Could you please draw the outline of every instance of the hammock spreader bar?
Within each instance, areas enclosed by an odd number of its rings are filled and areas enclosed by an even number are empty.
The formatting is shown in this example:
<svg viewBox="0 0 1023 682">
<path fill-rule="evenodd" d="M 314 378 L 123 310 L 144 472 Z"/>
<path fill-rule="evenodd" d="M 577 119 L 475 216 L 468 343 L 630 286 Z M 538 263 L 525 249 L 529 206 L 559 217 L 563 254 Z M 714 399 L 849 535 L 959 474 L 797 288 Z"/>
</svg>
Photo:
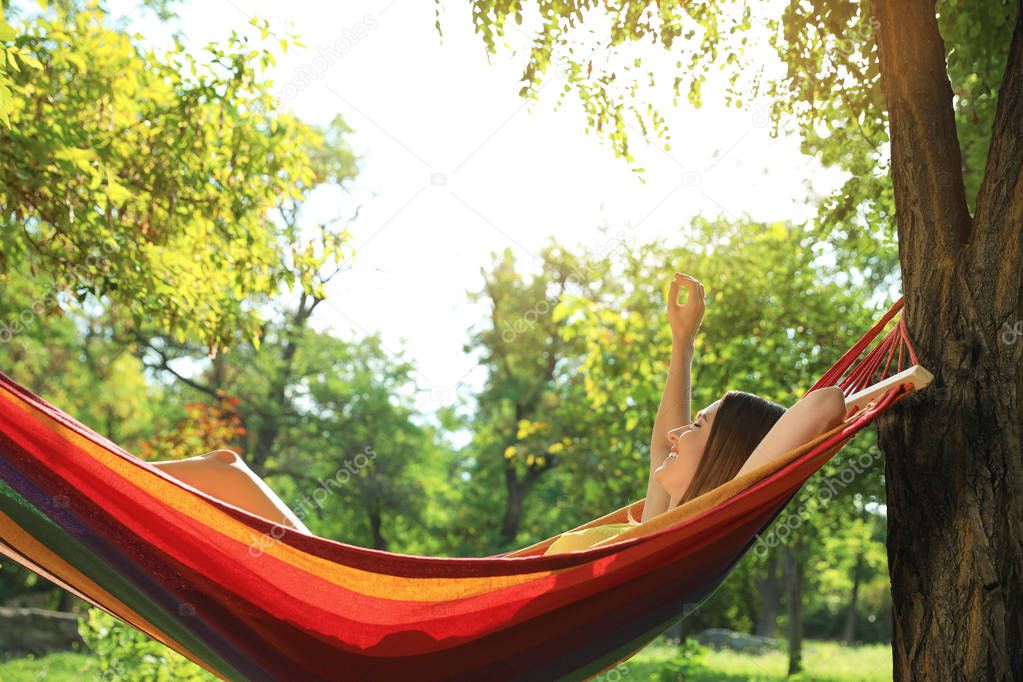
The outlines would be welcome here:
<svg viewBox="0 0 1023 682">
<path fill-rule="evenodd" d="M 628 658 L 713 592 L 804 483 L 849 440 L 908 393 L 926 384 L 902 320 L 861 360 L 861 354 L 902 307 L 902 298 L 810 389 L 839 384 L 846 396 L 867 395 L 838 427 L 774 461 L 589 549 L 544 557 L 542 553 L 557 536 L 514 552 L 479 558 L 426 557 L 368 549 L 288 530 L 197 490 L 133 456 L 0 373 L 0 551 L 229 680 L 365 680 L 398 677 L 434 680 L 586 679 Z M 642 517 L 642 499 L 578 528 Z M 888 374 L 896 347 L 901 371 L 904 346 L 913 364 L 906 376 Z M 862 392 L 877 374 L 882 382 Z"/>
</svg>

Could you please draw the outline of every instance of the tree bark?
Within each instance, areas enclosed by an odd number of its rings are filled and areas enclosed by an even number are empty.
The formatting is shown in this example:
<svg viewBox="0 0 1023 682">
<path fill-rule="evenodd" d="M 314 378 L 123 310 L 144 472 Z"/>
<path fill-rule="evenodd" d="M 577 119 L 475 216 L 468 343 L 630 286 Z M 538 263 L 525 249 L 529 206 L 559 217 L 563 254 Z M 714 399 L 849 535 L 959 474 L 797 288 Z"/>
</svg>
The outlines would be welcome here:
<svg viewBox="0 0 1023 682">
<path fill-rule="evenodd" d="M 843 634 L 842 641 L 847 645 L 851 645 L 855 642 L 858 611 L 858 596 L 861 579 L 863 556 L 862 551 L 856 555 L 856 560 L 853 567 L 853 581 Z"/>
<path fill-rule="evenodd" d="M 56 610 L 66 612 L 72 611 L 76 602 L 80 601 L 77 596 L 65 590 L 61 589 L 59 598 L 56 606 Z"/>
<path fill-rule="evenodd" d="M 933 0 L 874 0 L 881 82 L 889 117 L 893 182 L 907 328 L 921 364 L 936 376 L 931 387 L 900 402 L 879 420 L 879 443 L 886 459 L 889 569 L 892 583 L 894 680 L 1023 680 L 1023 434 L 1020 395 L 1023 340 L 1013 331 L 1023 318 L 1023 245 L 1023 34 L 1019 6 L 975 216 L 967 212 L 951 90 Z"/>
<path fill-rule="evenodd" d="M 777 619 L 780 612 L 781 604 L 782 587 L 778 569 L 778 551 L 772 551 L 768 553 L 764 577 L 756 581 L 760 599 L 760 610 L 758 616 L 755 635 L 772 638 L 776 635 Z"/>
<path fill-rule="evenodd" d="M 507 496 L 504 516 L 501 529 L 501 541 L 505 544 L 512 543 L 516 537 L 521 517 L 524 494 L 521 490 L 514 468 L 510 464 L 505 466 L 505 478 Z"/>
<path fill-rule="evenodd" d="M 787 589 L 788 635 L 788 648 L 789 658 L 788 675 L 794 675 L 802 671 L 802 640 L 803 636 L 802 617 L 803 567 L 801 561 L 794 550 L 786 546 L 785 550 Z"/>
<path fill-rule="evenodd" d="M 512 462 L 506 461 L 504 469 L 507 499 L 501 532 L 501 541 L 506 546 L 514 543 L 521 521 L 524 500 L 537 481 L 542 472 L 550 468 L 549 464 L 542 467 L 528 467 L 524 476 L 520 479 Z"/>
<path fill-rule="evenodd" d="M 504 547 L 514 544 L 520 526 L 524 501 L 526 497 L 541 476 L 556 465 L 559 457 L 549 452 L 544 452 L 544 465 L 534 464 L 526 467 L 524 475 L 520 478 L 517 473 L 515 463 L 502 457 L 507 497 L 500 538 Z M 552 381 L 556 358 L 552 350 L 542 381 L 524 401 L 515 405 L 515 418 L 514 423 L 516 431 L 519 421 L 525 418 L 534 418 L 539 408 L 539 398 L 542 389 L 542 385 Z M 511 433 L 506 440 L 506 446 L 516 444 L 518 440 L 515 433 Z"/>
<path fill-rule="evenodd" d="M 371 508 L 368 512 L 371 528 L 373 540 L 373 548 L 378 550 L 389 551 L 389 545 L 387 540 L 382 533 L 382 516 L 379 508 Z"/>
</svg>

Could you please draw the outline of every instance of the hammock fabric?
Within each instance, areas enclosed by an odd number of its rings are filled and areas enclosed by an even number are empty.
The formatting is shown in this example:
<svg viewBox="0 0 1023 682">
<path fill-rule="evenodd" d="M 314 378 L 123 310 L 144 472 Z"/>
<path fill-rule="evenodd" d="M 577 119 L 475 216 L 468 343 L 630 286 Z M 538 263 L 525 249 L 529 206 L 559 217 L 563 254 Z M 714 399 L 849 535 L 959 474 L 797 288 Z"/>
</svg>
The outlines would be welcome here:
<svg viewBox="0 0 1023 682">
<path fill-rule="evenodd" d="M 515 552 L 477 558 L 428 557 L 378 551 L 291 531 L 192 488 L 132 455 L 0 374 L 0 552 L 137 628 L 223 678 L 233 680 L 522 679 L 581 680 L 605 671 L 636 653 L 712 593 L 803 484 L 851 438 L 914 388 L 903 382 L 848 416 L 843 424 L 777 460 L 587 550 L 541 557 L 556 536 Z M 861 361 L 859 356 L 901 308 L 902 298 L 809 390 L 839 384 L 848 396 L 868 384 L 883 360 L 886 377 L 896 348 L 901 371 L 904 347 L 917 363 L 902 318 Z M 643 499 L 578 528 L 642 517 Z"/>
</svg>

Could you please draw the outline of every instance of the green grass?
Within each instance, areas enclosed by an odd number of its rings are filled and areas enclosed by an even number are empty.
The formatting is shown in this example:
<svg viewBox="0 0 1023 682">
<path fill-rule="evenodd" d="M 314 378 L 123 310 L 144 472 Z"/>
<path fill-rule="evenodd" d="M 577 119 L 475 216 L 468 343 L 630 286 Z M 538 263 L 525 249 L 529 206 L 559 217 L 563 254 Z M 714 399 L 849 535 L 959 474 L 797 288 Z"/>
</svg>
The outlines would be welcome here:
<svg viewBox="0 0 1023 682">
<path fill-rule="evenodd" d="M 758 655 L 709 650 L 702 658 L 698 668 L 684 678 L 685 682 L 842 682 L 890 682 L 892 678 L 891 649 L 889 645 L 872 645 L 849 647 L 834 642 L 806 641 L 803 648 L 803 673 L 787 678 L 788 657 L 784 649 Z M 622 665 L 629 671 L 621 670 L 620 682 L 659 680 L 664 671 L 670 671 L 669 663 L 678 647 L 659 639 Z"/>
<path fill-rule="evenodd" d="M 0 679 L 4 682 L 35 682 L 40 680 L 77 682 L 96 679 L 99 673 L 99 664 L 97 659 L 90 654 L 72 653 L 57 653 L 38 658 L 20 658 L 0 663 Z"/>
<path fill-rule="evenodd" d="M 776 651 L 760 655 L 741 654 L 724 651 L 708 651 L 698 669 L 685 678 L 685 682 L 856 682 L 887 682 L 892 680 L 891 649 L 886 645 L 847 647 L 831 642 L 808 641 L 804 643 L 804 673 L 786 678 L 787 657 L 784 651 Z M 4 682 L 34 682 L 40 680 L 78 682 L 97 678 L 99 670 L 97 660 L 89 654 L 59 653 L 36 659 L 17 659 L 0 664 L 0 679 Z M 617 668 L 618 674 L 605 673 L 599 682 L 637 682 L 658 681 L 671 669 L 669 663 L 678 648 L 659 639 Z"/>
</svg>

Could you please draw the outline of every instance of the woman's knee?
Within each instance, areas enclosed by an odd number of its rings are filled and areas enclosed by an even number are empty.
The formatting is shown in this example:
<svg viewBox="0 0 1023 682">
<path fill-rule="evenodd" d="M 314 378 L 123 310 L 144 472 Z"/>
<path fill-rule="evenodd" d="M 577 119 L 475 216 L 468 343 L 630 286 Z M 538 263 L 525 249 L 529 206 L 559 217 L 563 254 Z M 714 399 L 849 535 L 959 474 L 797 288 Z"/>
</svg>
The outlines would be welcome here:
<svg viewBox="0 0 1023 682">
<path fill-rule="evenodd" d="M 234 451 L 227 449 L 219 449 L 206 454 L 203 457 L 227 464 L 231 464 L 240 461 L 240 456 Z"/>
</svg>

